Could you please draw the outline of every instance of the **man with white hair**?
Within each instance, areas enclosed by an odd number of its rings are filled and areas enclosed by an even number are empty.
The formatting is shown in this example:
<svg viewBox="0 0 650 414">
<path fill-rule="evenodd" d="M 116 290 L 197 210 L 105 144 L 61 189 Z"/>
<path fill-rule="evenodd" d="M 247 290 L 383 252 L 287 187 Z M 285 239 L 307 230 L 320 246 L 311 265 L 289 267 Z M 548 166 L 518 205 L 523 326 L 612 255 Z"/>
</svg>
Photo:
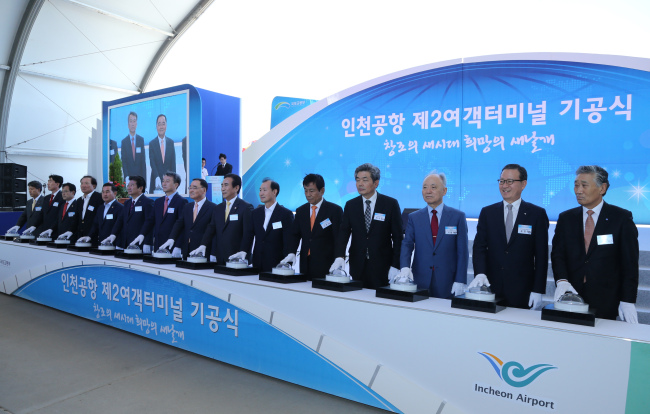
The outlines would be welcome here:
<svg viewBox="0 0 650 414">
<path fill-rule="evenodd" d="M 582 166 L 577 169 L 574 190 L 577 201 L 581 206 L 563 212 L 559 216 L 552 242 L 551 258 L 553 271 L 557 286 L 555 297 L 556 302 L 567 291 L 577 293 L 584 298 L 586 303 L 594 307 L 598 318 L 615 319 L 617 315 L 628 323 L 639 323 L 635 304 L 638 290 L 639 272 L 639 255 L 638 232 L 631 212 L 604 202 L 603 198 L 609 187 L 608 174 L 602 167 L 594 166 Z"/>
<path fill-rule="evenodd" d="M 468 247 L 468 233 L 465 213 L 444 204 L 443 199 L 447 192 L 446 177 L 444 173 L 432 172 L 425 177 L 422 186 L 422 195 L 427 206 L 409 215 L 404 239 L 401 246 L 400 263 L 401 268 L 400 277 L 409 277 L 414 279 L 420 289 L 426 289 L 431 297 L 451 299 L 453 294 L 457 296 L 463 294 L 467 277 L 467 268 L 469 256 Z M 412 254 L 414 250 L 413 262 L 411 266 Z"/>
</svg>

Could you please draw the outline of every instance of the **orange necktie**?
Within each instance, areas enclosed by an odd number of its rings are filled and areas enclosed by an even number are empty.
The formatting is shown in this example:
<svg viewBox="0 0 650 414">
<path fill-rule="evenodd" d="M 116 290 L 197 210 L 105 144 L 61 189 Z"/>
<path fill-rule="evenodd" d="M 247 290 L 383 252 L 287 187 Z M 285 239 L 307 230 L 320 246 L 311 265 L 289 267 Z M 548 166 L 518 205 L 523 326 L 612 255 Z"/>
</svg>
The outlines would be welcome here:
<svg viewBox="0 0 650 414">
<path fill-rule="evenodd" d="M 313 230 L 314 224 L 315 223 L 317 206 L 313 205 L 315 206 L 312 206 L 312 213 L 310 219 L 310 230 Z M 308 251 L 308 255 L 310 255 L 310 248 Z"/>
</svg>

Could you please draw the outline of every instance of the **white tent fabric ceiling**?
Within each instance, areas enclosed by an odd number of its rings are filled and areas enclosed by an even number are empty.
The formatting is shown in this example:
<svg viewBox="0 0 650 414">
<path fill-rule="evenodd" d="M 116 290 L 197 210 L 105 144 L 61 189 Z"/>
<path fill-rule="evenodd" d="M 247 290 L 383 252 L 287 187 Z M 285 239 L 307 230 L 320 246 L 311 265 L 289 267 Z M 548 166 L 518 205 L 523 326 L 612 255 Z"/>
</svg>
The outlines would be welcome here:
<svg viewBox="0 0 650 414">
<path fill-rule="evenodd" d="M 93 128 L 100 128 L 101 102 L 120 98 L 144 92 L 156 69 L 177 38 L 210 6 L 212 0 L 11 0 L 0 2 L 0 87 L 2 91 L 0 98 L 0 152 L 6 150 L 4 162 L 14 162 L 28 166 L 28 179 L 46 180 L 49 174 L 56 173 L 71 181 L 77 181 L 86 171 L 95 170 L 88 163 L 88 147 Z"/>
</svg>

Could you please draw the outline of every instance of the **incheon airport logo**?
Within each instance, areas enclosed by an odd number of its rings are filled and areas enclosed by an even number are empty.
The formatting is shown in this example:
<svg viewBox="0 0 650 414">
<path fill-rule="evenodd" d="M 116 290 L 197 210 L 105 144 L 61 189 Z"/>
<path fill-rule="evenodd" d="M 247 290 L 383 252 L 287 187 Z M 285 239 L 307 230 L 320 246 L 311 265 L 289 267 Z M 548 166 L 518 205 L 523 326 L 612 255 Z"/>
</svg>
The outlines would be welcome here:
<svg viewBox="0 0 650 414">
<path fill-rule="evenodd" d="M 510 386 L 519 388 L 527 386 L 537 379 L 540 375 L 549 370 L 557 369 L 557 367 L 547 364 L 537 364 L 526 368 L 518 362 L 512 361 L 504 363 L 501 359 L 494 355 L 486 352 L 479 352 L 479 354 L 486 358 L 500 378 Z"/>
<path fill-rule="evenodd" d="M 287 102 L 280 102 L 276 104 L 274 108 L 276 110 L 278 110 L 282 108 L 290 108 L 291 105 Z"/>
</svg>

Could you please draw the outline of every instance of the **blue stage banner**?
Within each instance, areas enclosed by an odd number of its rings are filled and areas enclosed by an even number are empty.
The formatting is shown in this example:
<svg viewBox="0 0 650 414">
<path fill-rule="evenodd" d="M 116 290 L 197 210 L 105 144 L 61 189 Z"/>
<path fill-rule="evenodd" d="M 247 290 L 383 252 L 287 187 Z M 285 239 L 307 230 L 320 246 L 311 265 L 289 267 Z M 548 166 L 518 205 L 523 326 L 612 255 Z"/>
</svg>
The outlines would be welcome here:
<svg viewBox="0 0 650 414">
<path fill-rule="evenodd" d="M 67 267 L 47 273 L 22 285 L 13 295 L 173 346 L 240 367 L 379 408 L 399 412 L 392 404 L 348 373 L 310 348 L 266 322 L 230 303 L 191 286 L 157 275 L 127 268 L 99 265 L 84 265 Z"/>
<path fill-rule="evenodd" d="M 272 100 L 271 122 L 271 129 L 290 116 L 296 113 L 302 109 L 316 102 L 316 100 L 277 96 Z"/>
<path fill-rule="evenodd" d="M 650 130 L 646 117 L 650 112 L 650 60 L 611 56 L 563 55 L 556 60 L 544 54 L 544 59 L 478 59 L 443 63 L 405 71 L 368 82 L 312 105 L 311 111 L 288 128 L 270 132 L 245 152 L 244 199 L 256 205 L 260 202 L 256 192 L 263 177 L 270 176 L 283 187 L 278 202 L 294 210 L 305 202 L 301 182 L 305 173 L 320 173 L 326 180 L 326 199 L 341 205 L 357 195 L 354 180 L 354 168 L 368 161 L 381 169 L 380 192 L 398 199 L 402 208 L 422 208 L 421 183 L 426 173 L 435 170 L 446 173 L 448 190 L 445 203 L 462 210 L 470 217 L 477 217 L 482 207 L 501 200 L 497 183 L 502 167 L 513 162 L 528 169 L 528 182 L 522 198 L 545 208 L 551 220 L 555 220 L 561 211 L 577 206 L 573 190 L 576 167 L 598 163 L 609 171 L 611 187 L 605 198 L 607 202 L 631 210 L 637 224 L 650 223 Z"/>
</svg>

